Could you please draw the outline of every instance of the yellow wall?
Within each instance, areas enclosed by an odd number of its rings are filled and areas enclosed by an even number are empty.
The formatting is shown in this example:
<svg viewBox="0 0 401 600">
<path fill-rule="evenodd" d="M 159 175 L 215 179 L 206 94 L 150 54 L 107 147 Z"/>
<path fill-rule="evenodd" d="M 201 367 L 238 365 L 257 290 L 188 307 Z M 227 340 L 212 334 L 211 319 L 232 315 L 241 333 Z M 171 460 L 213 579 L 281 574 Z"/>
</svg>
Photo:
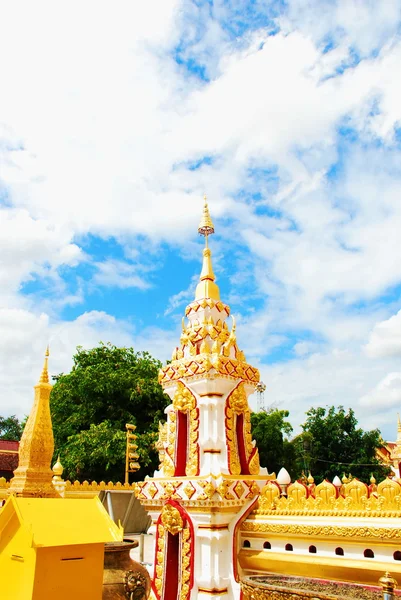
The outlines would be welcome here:
<svg viewBox="0 0 401 600">
<path fill-rule="evenodd" d="M 35 566 L 36 558 L 34 549 L 30 547 L 31 543 L 30 537 L 24 529 L 20 528 L 17 516 L 14 513 L 1 533 L 0 538 L 0 598 L 3 600 L 26 600 L 31 599 L 32 594 Z"/>
<path fill-rule="evenodd" d="M 62 546 L 43 548 L 37 548 L 37 562 L 32 600 L 45 600 L 54 598 L 58 600 L 101 600 L 102 594 L 104 550 L 104 544 L 100 544 Z M 67 560 L 69 559 L 81 559 L 79 560 Z"/>
</svg>

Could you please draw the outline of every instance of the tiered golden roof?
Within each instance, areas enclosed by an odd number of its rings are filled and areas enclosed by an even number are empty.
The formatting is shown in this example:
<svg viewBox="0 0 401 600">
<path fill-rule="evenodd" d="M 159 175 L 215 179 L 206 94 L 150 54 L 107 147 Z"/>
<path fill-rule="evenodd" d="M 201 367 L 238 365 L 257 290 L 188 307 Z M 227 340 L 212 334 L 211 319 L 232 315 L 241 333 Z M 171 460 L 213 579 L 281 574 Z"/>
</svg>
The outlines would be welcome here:
<svg viewBox="0 0 401 600">
<path fill-rule="evenodd" d="M 171 363 L 161 369 L 159 377 L 160 383 L 165 384 L 183 377 L 198 377 L 216 373 L 224 377 L 240 378 L 255 385 L 259 380 L 259 371 L 247 363 L 244 353 L 237 347 L 235 319 L 230 332 L 225 320 L 230 314 L 229 306 L 220 301 L 220 292 L 216 283 L 212 265 L 211 252 L 208 246 L 207 239 L 215 230 L 209 211 L 206 196 L 202 217 L 198 230 L 200 234 L 205 236 L 206 243 L 203 252 L 203 263 L 199 282 L 196 289 L 195 300 L 187 306 L 185 315 L 191 319 L 187 326 L 183 318 L 181 346 L 174 350 Z M 193 318 L 198 314 L 203 315 L 198 318 Z"/>
</svg>

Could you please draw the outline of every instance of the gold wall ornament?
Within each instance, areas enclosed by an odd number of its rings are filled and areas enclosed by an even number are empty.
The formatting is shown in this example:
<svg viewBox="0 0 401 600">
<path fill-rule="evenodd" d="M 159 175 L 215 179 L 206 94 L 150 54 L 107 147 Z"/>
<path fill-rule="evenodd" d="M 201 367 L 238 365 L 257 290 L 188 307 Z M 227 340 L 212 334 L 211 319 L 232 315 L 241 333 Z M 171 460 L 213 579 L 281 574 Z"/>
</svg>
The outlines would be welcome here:
<svg viewBox="0 0 401 600">
<path fill-rule="evenodd" d="M 257 511 L 262 513 L 265 511 L 275 510 L 276 506 L 276 500 L 280 498 L 281 491 L 277 483 L 272 481 L 270 481 L 262 488 L 257 509 Z"/>
<path fill-rule="evenodd" d="M 191 392 L 182 382 L 178 382 L 177 385 L 176 391 L 173 398 L 173 405 L 174 409 L 184 412 L 187 412 L 196 406 L 196 402 L 195 398 Z"/>
<path fill-rule="evenodd" d="M 167 422 L 163 423 L 159 421 L 158 438 L 155 444 L 156 450 L 158 451 L 159 459 L 159 469 L 161 469 L 163 465 L 165 453 L 165 448 L 167 441 L 167 429 L 168 425 Z"/>
<path fill-rule="evenodd" d="M 292 500 L 297 504 L 301 503 L 303 499 L 306 499 L 308 492 L 306 485 L 298 481 L 296 481 L 288 486 L 287 491 L 287 498 Z"/>
<path fill-rule="evenodd" d="M 335 486 L 331 482 L 324 480 L 323 482 L 316 486 L 315 491 L 315 498 L 320 499 L 321 503 L 325 505 L 329 504 L 333 500 L 337 497 L 337 491 Z"/>
<path fill-rule="evenodd" d="M 180 532 L 183 528 L 183 522 L 182 518 L 178 509 L 174 507 L 170 504 L 166 504 L 163 508 L 161 514 L 161 522 L 166 531 L 170 532 L 173 536 Z"/>
<path fill-rule="evenodd" d="M 401 516 L 401 485 L 388 478 L 377 485 L 377 492 L 371 493 L 366 485 L 355 479 L 344 485 L 344 496 L 338 495 L 335 487 L 330 481 L 324 481 L 315 488 L 313 496 L 309 489 L 309 495 L 305 496 L 301 493 L 292 493 L 293 489 L 302 490 L 295 482 L 287 488 L 287 497 L 281 496 L 274 482 L 270 482 L 262 489 L 257 507 L 254 512 L 255 515 L 294 515 L 325 516 L 332 515 L 340 517 L 380 517 L 385 518 Z"/>
<path fill-rule="evenodd" d="M 175 476 L 177 460 L 177 456 L 179 440 L 177 436 L 177 413 L 181 412 L 188 415 L 187 422 L 188 431 L 187 440 L 187 459 L 185 471 L 187 476 L 196 476 L 199 471 L 199 446 L 198 442 L 199 434 L 199 410 L 196 405 L 196 398 L 189 389 L 179 380 L 172 401 L 173 407 L 176 412 L 171 411 L 169 414 L 169 432 L 167 445 L 163 461 L 163 470 L 164 474 L 171 477 Z"/>
<path fill-rule="evenodd" d="M 230 395 L 229 400 L 229 404 L 234 413 L 238 414 L 242 414 L 247 410 L 249 410 L 248 405 L 247 396 L 243 384 L 240 384 Z"/>
<path fill-rule="evenodd" d="M 34 403 L 23 432 L 19 447 L 19 463 L 17 468 L 14 472 L 14 477 L 11 481 L 7 493 L 25 497 L 60 497 L 53 485 L 52 481 L 53 473 L 51 469 L 51 465 L 54 449 L 54 441 L 49 402 L 52 386 L 49 382 L 48 367 L 49 348 L 47 348 L 42 372 L 38 383 L 35 387 Z"/>
<path fill-rule="evenodd" d="M 368 486 L 364 483 L 355 478 L 347 484 L 345 484 L 345 488 L 344 493 L 346 497 L 350 497 L 354 504 L 358 504 L 363 505 L 364 501 L 368 498 L 369 492 Z"/>
<path fill-rule="evenodd" d="M 198 378 L 200 375 L 207 376 L 212 368 L 216 370 L 218 375 L 235 379 L 243 379 L 245 382 L 254 384 L 258 383 L 260 377 L 258 369 L 233 357 L 226 357 L 221 354 L 217 354 L 213 352 L 210 356 L 207 354 L 196 354 L 196 346 L 190 342 L 190 356 L 170 363 L 162 368 L 159 372 L 159 382 L 163 385 L 182 379 Z"/>
<path fill-rule="evenodd" d="M 396 498 L 401 496 L 401 485 L 397 482 L 387 477 L 384 481 L 380 482 L 377 487 L 377 494 L 385 497 L 387 502 L 392 503 L 394 502 Z"/>
<path fill-rule="evenodd" d="M 324 525 L 290 524 L 248 521 L 244 521 L 241 527 L 241 532 L 266 533 L 281 535 L 291 535 L 344 538 L 370 538 L 373 540 L 378 540 L 389 539 L 387 540 L 401 539 L 401 529 L 395 528 L 372 527 L 366 526 L 346 526 Z"/>
<path fill-rule="evenodd" d="M 181 572 L 179 577 L 178 600 L 189 600 L 190 591 L 193 581 L 191 578 L 193 543 L 192 534 L 189 519 L 181 515 L 178 509 L 170 504 L 166 504 L 163 509 L 157 524 L 155 570 L 154 574 L 153 587 L 156 597 L 160 600 L 164 587 L 169 585 L 167 559 L 168 551 L 168 533 L 179 537 L 179 554 L 177 558 L 178 563 L 181 567 Z"/>
<path fill-rule="evenodd" d="M 260 464 L 258 451 L 252 439 L 250 413 L 244 383 L 240 382 L 227 398 L 225 412 L 226 417 L 225 421 L 226 439 L 229 469 L 231 474 L 238 475 L 244 470 L 244 474 L 250 474 L 254 475 L 260 473 Z M 241 463 L 238 445 L 238 427 L 242 427 L 241 437 L 243 440 L 246 465 L 241 466 Z"/>
</svg>

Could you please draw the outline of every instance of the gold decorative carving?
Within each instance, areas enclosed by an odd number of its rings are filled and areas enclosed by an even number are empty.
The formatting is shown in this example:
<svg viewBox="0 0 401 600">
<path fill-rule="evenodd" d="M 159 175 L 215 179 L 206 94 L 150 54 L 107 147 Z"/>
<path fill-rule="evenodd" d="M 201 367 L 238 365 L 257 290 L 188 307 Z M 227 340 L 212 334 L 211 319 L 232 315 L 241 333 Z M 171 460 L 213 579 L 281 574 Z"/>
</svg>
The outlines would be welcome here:
<svg viewBox="0 0 401 600">
<path fill-rule="evenodd" d="M 190 500 L 195 493 L 196 493 L 196 489 L 195 488 L 191 482 L 188 482 L 183 488 L 183 490 L 186 495 Z"/>
<path fill-rule="evenodd" d="M 244 521 L 241 527 L 241 531 L 246 532 L 258 532 L 280 534 L 286 534 L 308 536 L 340 537 L 353 538 L 401 539 L 401 529 L 395 528 L 387 528 L 362 526 L 356 527 L 321 525 L 316 525 L 280 524 L 250 521 Z"/>
<path fill-rule="evenodd" d="M 164 528 L 173 535 L 175 535 L 180 532 L 183 528 L 183 522 L 182 518 L 178 509 L 174 507 L 170 504 L 166 504 L 163 508 L 161 515 L 161 522 Z"/>
<path fill-rule="evenodd" d="M 200 481 L 199 483 L 201 487 L 202 487 L 206 498 L 210 499 L 211 500 L 214 495 L 216 491 L 216 486 L 211 482 L 213 481 Z"/>
<path fill-rule="evenodd" d="M 189 389 L 179 380 L 177 386 L 172 403 L 176 412 L 172 411 L 169 414 L 169 431 L 167 443 L 163 461 L 163 471 L 166 476 L 173 477 L 175 472 L 177 445 L 176 432 L 177 412 L 182 412 L 188 414 L 188 458 L 186 466 L 186 475 L 191 476 L 197 476 L 199 469 L 199 447 L 198 443 L 199 431 L 199 411 L 196 405 L 196 401 L 195 397 Z"/>
<path fill-rule="evenodd" d="M 337 495 L 337 491 L 335 487 L 330 481 L 324 480 L 321 484 L 317 485 L 315 489 L 315 495 L 316 499 L 320 499 L 322 504 L 330 504 L 331 501 L 335 499 Z"/>
<path fill-rule="evenodd" d="M 167 434 L 168 430 L 167 429 L 168 425 L 167 422 L 163 423 L 159 421 L 158 439 L 155 445 L 159 455 L 159 469 L 161 469 L 164 461 L 165 452 L 165 448 L 167 441 Z"/>
<path fill-rule="evenodd" d="M 241 467 L 236 432 L 238 418 L 239 414 L 243 416 L 243 434 L 246 457 L 249 473 L 253 475 L 260 473 L 260 464 L 258 450 L 254 445 L 252 439 L 250 413 L 244 384 L 242 381 L 231 393 L 227 398 L 225 411 L 226 419 L 226 440 L 230 473 L 234 475 L 241 475 Z"/>
<path fill-rule="evenodd" d="M 392 503 L 401 496 L 401 487 L 399 483 L 387 477 L 384 481 L 380 482 L 377 487 L 377 495 L 383 495 L 388 501 Z"/>
<path fill-rule="evenodd" d="M 245 490 L 244 486 L 241 481 L 238 481 L 234 487 L 233 489 L 236 495 L 239 499 L 242 498 L 243 495 Z"/>
<path fill-rule="evenodd" d="M 195 407 L 195 399 L 189 389 L 184 386 L 182 382 L 178 382 L 175 394 L 173 398 L 173 406 L 175 410 L 178 410 L 183 412 L 187 412 Z"/>
<path fill-rule="evenodd" d="M 166 534 L 169 533 L 180 536 L 180 554 L 181 574 L 180 579 L 179 600 L 189 600 L 191 572 L 191 563 L 192 547 L 191 532 L 189 522 L 182 517 L 178 509 L 167 503 L 163 508 L 157 530 L 156 562 L 154 584 L 159 599 L 161 595 L 166 571 L 166 554 L 165 550 L 167 545 Z"/>
<path fill-rule="evenodd" d="M 307 489 L 305 485 L 298 481 L 297 481 L 287 487 L 287 495 L 288 499 L 292 499 L 296 503 L 300 503 L 303 498 L 304 500 L 307 496 Z"/>
<path fill-rule="evenodd" d="M 159 382 L 163 385 L 182 378 L 190 378 L 201 375 L 203 376 L 208 375 L 213 368 L 220 376 L 237 379 L 241 378 L 245 381 L 256 384 L 260 378 L 259 371 L 250 365 L 235 358 L 227 357 L 213 352 L 211 355 L 199 354 L 195 359 L 194 355 L 181 360 L 173 361 L 161 369 L 159 373 Z"/>
<path fill-rule="evenodd" d="M 229 398 L 230 407 L 235 414 L 241 414 L 248 410 L 249 410 L 247 398 L 243 383 L 241 384 L 235 389 L 234 389 Z"/>
<path fill-rule="evenodd" d="M 190 531 L 189 524 L 190 523 L 186 522 L 182 534 L 182 540 L 181 563 L 182 568 L 181 581 L 180 600 L 187 600 L 189 597 L 190 588 L 189 585 L 191 573 L 191 552 Z"/>
<path fill-rule="evenodd" d="M 54 441 L 49 402 L 52 386 L 49 382 L 48 367 L 49 350 L 47 348 L 43 368 L 39 382 L 35 387 L 34 403 L 23 432 L 19 447 L 19 463 L 9 487 L 8 492 L 25 497 L 60 497 L 52 483 L 53 474 L 51 468 L 51 462 L 54 450 Z"/>
<path fill-rule="evenodd" d="M 325 515 L 371 517 L 388 517 L 401 516 L 401 485 L 397 482 L 388 478 L 377 485 L 377 492 L 369 494 L 369 488 L 363 483 L 355 479 L 344 484 L 344 496 L 337 497 L 337 491 L 334 485 L 327 480 L 315 487 L 314 495 L 304 495 L 299 483 L 291 484 L 287 490 L 287 497 L 281 495 L 275 483 L 271 481 L 262 489 L 255 514 L 266 515 L 272 514 L 279 515 Z M 294 490 L 298 490 L 295 494 Z"/>
</svg>

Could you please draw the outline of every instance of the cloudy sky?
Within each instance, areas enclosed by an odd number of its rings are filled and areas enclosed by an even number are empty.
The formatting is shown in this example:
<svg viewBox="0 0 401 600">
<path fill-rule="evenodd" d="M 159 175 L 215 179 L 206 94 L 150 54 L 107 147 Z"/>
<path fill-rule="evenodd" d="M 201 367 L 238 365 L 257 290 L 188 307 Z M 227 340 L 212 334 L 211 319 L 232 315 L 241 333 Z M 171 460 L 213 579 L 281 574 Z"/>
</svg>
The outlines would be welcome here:
<svg viewBox="0 0 401 600">
<path fill-rule="evenodd" d="M 144 2 L 15 2 L 2 5 L 0 23 L 0 376 L 0 414 L 24 415 L 30 409 L 46 343 L 51 342 L 51 372 L 69 371 L 75 346 L 91 347 L 101 340 L 148 350 L 164 361 L 178 341 L 181 317 L 193 294 L 200 267 L 202 242 L 196 232 L 206 190 L 217 230 L 210 243 L 222 296 L 237 317 L 239 340 L 250 362 L 258 366 L 266 386 L 265 403 L 289 409 L 291 422 L 298 427 L 310 405 L 352 405 L 363 427 L 380 427 L 387 440 L 396 438 L 396 414 L 401 407 L 401 0 L 248 0 L 148 0 Z"/>
</svg>

